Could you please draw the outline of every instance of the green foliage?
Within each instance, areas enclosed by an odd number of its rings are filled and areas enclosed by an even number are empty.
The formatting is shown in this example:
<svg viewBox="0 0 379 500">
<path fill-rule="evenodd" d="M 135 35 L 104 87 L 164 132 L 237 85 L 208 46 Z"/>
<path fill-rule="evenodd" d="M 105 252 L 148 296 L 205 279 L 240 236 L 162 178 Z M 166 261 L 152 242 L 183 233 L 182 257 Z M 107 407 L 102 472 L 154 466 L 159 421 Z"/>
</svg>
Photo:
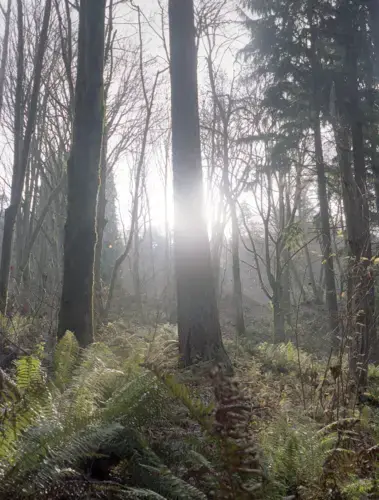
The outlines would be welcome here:
<svg viewBox="0 0 379 500">
<path fill-rule="evenodd" d="M 9 396 L 2 405 L 2 438 L 0 444 L 0 498 L 43 498 L 43 492 L 53 491 L 59 484 L 63 488 L 70 486 L 69 478 L 80 477 L 90 464 L 102 457 L 117 456 L 117 462 L 127 463 L 120 486 L 117 490 L 117 498 L 205 499 L 205 495 L 194 486 L 174 475 L 150 448 L 148 443 L 142 436 L 149 427 L 155 426 L 169 414 L 174 404 L 166 389 L 152 373 L 148 372 L 132 360 L 118 360 L 106 345 L 97 343 L 80 353 L 73 335 L 69 333 L 57 345 L 54 360 L 55 371 L 52 384 L 46 384 L 46 376 L 38 357 L 23 357 L 17 361 L 14 379 L 10 384 Z M 82 487 L 76 484 L 78 498 Z"/>
<path fill-rule="evenodd" d="M 270 368 L 282 373 L 293 371 L 298 369 L 298 352 L 294 344 L 291 342 L 284 344 L 274 344 L 263 342 L 257 347 L 257 354 L 267 368 Z M 301 350 L 300 351 L 300 357 L 302 368 L 312 364 L 312 359 L 308 354 Z"/>
<path fill-rule="evenodd" d="M 15 381 L 17 386 L 19 390 L 25 392 L 29 389 L 34 387 L 42 382 L 42 378 L 41 363 L 39 359 L 33 356 L 25 356 L 20 358 L 15 362 L 16 370 L 16 374 Z"/>
<path fill-rule="evenodd" d="M 272 498 L 277 498 L 289 492 L 295 493 L 303 488 L 318 490 L 324 460 L 326 455 L 316 431 L 318 427 L 310 420 L 301 422 L 282 416 L 270 424 L 262 434 L 261 443 L 265 455 L 267 472 L 272 479 Z"/>
<path fill-rule="evenodd" d="M 361 500 L 365 498 L 370 498 L 370 494 L 372 498 L 377 498 L 373 496 L 374 494 L 379 495 L 378 481 L 370 479 L 362 479 L 355 477 L 353 477 L 348 485 L 344 487 L 342 491 L 348 500 Z"/>
<path fill-rule="evenodd" d="M 287 249 L 291 251 L 297 251 L 301 246 L 303 238 L 303 230 L 299 222 L 294 222 L 286 227 L 284 230 L 284 244 Z"/>
<path fill-rule="evenodd" d="M 299 406 L 297 391 L 290 387 L 298 377 L 298 352 L 291 343 L 279 345 L 261 344 L 246 359 L 246 367 L 241 367 L 239 382 L 250 373 L 254 384 L 254 399 L 277 405 L 275 414 L 259 417 L 251 412 L 251 397 L 239 390 L 239 384 L 208 369 L 200 374 L 170 371 L 169 357 L 174 353 L 172 332 L 162 331 L 151 345 L 138 333 L 122 340 L 118 328 L 107 344 L 100 341 L 81 351 L 70 332 L 57 345 L 54 358 L 54 373 L 49 381 L 40 358 L 41 348 L 35 349 L 36 355 L 19 358 L 10 376 L 1 372 L 0 498 L 5 499 L 61 499 L 60 492 L 70 492 L 70 498 L 136 498 L 180 500 L 216 498 L 230 499 L 259 498 L 274 500 L 293 495 L 306 500 L 322 500 L 333 484 L 347 500 L 375 491 L 375 475 L 366 464 L 373 463 L 377 449 L 373 427 L 377 425 L 374 412 L 362 423 L 363 418 L 345 418 L 322 427 L 307 416 Z M 300 359 L 303 366 L 314 365 L 311 356 L 300 350 Z M 159 364 L 140 363 L 147 355 Z M 263 365 L 271 365 L 270 376 L 260 370 Z M 281 398 L 286 398 L 286 405 L 281 405 Z"/>
<path fill-rule="evenodd" d="M 54 355 L 54 376 L 55 374 L 54 382 L 57 387 L 62 390 L 71 379 L 72 375 L 72 371 L 78 359 L 79 353 L 79 346 L 74 334 L 71 332 L 67 332 L 66 334 L 57 345 Z"/>
</svg>

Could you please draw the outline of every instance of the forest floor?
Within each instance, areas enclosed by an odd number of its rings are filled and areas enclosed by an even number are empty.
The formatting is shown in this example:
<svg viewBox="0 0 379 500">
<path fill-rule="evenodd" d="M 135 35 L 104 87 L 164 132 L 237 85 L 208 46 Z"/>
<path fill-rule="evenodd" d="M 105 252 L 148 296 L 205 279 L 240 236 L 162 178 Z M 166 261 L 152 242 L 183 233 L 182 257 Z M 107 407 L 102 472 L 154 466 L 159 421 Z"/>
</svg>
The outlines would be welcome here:
<svg viewBox="0 0 379 500">
<path fill-rule="evenodd" d="M 0 499 L 34 498 L 64 500 L 71 498 L 221 499 L 318 500 L 379 498 L 378 482 L 379 422 L 379 370 L 370 365 L 368 393 L 357 398 L 347 383 L 347 362 L 316 355 L 291 343 L 276 345 L 270 343 L 271 330 L 268 316 L 263 315 L 248 327 L 247 337 L 238 338 L 230 325 L 225 335 L 226 348 L 233 362 L 235 373 L 232 384 L 219 377 L 205 364 L 188 370 L 178 369 L 176 330 L 172 325 L 142 325 L 139 320 L 129 318 L 110 323 L 99 332 L 98 342 L 83 352 L 79 350 L 72 335 L 66 336 L 56 348 L 53 364 L 48 366 L 40 343 L 44 336 L 24 318 L 15 319 L 13 332 L 7 331 L 8 339 L 22 346 L 25 351 L 2 375 L 0 461 Z M 297 320 L 298 337 L 305 343 L 309 326 L 318 322 L 317 314 L 304 311 Z"/>
</svg>

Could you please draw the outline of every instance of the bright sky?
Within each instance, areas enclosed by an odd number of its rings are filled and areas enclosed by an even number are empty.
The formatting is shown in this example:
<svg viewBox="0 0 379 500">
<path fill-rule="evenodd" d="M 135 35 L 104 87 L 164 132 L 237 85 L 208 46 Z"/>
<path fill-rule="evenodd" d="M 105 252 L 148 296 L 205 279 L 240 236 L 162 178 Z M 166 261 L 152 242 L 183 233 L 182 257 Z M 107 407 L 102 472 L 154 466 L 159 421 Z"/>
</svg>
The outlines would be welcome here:
<svg viewBox="0 0 379 500">
<path fill-rule="evenodd" d="M 164 188 L 162 171 L 164 167 L 164 149 L 160 146 L 149 150 L 146 159 L 147 182 L 151 215 L 155 225 L 163 230 L 165 221 Z M 146 52 L 145 59 L 149 61 L 156 59 L 161 67 L 167 67 L 162 42 L 159 38 L 162 33 L 160 12 L 158 0 L 134 0 L 136 5 L 140 6 L 146 18 L 143 22 L 143 41 Z M 136 160 L 128 157 L 119 161 L 115 170 L 115 177 L 118 194 L 118 201 L 121 219 L 127 229 L 129 225 L 131 198 L 130 167 Z M 117 31 L 117 37 L 130 38 L 134 44 L 138 45 L 138 33 L 136 17 L 132 18 L 128 15 L 129 7 L 120 4 L 117 17 L 114 22 L 114 26 Z M 0 136 L 0 151 L 3 168 L 12 166 L 12 147 L 8 144 L 5 135 Z M 236 50 L 230 51 L 220 50 L 220 58 L 222 58 L 222 68 L 227 72 L 233 69 L 233 55 L 242 44 L 236 42 Z M 199 82 L 200 88 L 206 78 L 203 46 L 199 46 Z M 171 160 L 169 166 L 170 175 L 169 180 L 169 218 L 172 225 L 173 218 Z M 166 79 L 167 83 L 166 97 L 169 96 L 169 75 L 167 71 L 161 79 Z M 3 179 L 9 182 L 11 173 L 10 171 L 2 171 Z M 161 90 L 158 96 L 157 107 L 161 104 L 163 96 Z M 167 9 L 168 0 L 162 0 L 163 8 Z M 165 110 L 169 113 L 169 103 L 165 103 Z M 208 206 L 207 211 L 209 216 L 213 208 Z M 1 5 L 5 5 L 6 0 L 0 0 Z M 166 29 L 165 36 L 168 42 L 168 34 Z"/>
</svg>

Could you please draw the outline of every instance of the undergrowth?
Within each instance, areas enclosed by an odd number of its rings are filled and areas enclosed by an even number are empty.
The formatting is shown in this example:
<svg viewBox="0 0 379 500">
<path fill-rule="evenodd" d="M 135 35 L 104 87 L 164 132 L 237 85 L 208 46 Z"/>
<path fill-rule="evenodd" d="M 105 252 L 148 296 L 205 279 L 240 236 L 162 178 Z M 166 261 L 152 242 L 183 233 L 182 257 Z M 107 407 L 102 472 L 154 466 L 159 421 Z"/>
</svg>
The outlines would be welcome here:
<svg viewBox="0 0 379 500">
<path fill-rule="evenodd" d="M 99 341 L 82 352 L 69 331 L 56 346 L 52 368 L 47 372 L 44 345 L 35 345 L 32 354 L 19 357 L 8 372 L 0 371 L 1 394 L 0 405 L 0 499 L 130 498 L 165 499 L 305 499 L 309 500 L 379 498 L 377 470 L 379 416 L 377 409 L 366 405 L 350 406 L 341 399 L 338 381 L 326 364 L 289 344 L 276 346 L 265 343 L 250 349 L 248 345 L 227 346 L 235 363 L 235 378 L 228 378 L 218 367 L 200 366 L 190 370 L 177 370 L 177 342 L 172 327 L 162 326 L 149 330 L 117 323 L 108 325 L 100 334 Z M 370 368 L 369 377 L 373 394 L 377 385 L 377 369 Z"/>
</svg>

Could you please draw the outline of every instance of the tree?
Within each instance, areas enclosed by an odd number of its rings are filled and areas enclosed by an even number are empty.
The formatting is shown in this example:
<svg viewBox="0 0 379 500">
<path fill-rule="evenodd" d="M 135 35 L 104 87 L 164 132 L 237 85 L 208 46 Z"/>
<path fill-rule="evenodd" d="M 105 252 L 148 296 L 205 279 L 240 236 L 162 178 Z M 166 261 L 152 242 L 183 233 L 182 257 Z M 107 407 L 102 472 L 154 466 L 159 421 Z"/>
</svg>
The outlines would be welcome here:
<svg viewBox="0 0 379 500">
<path fill-rule="evenodd" d="M 206 62 L 212 99 L 212 117 L 211 144 L 217 146 L 212 150 L 211 169 L 215 167 L 216 161 L 216 151 L 219 151 L 222 174 L 221 188 L 219 194 L 223 205 L 225 200 L 230 212 L 232 239 L 231 245 L 233 280 L 233 299 L 235 311 L 235 320 L 237 332 L 242 335 L 246 332 L 243 307 L 243 292 L 240 268 L 240 244 L 236 198 L 238 198 L 239 185 L 236 189 L 234 178 L 240 179 L 239 170 L 242 164 L 238 148 L 232 146 L 237 142 L 234 136 L 239 133 L 238 115 L 243 99 L 239 94 L 238 83 L 240 79 L 239 71 L 234 68 L 233 75 L 229 84 L 226 76 L 216 65 L 218 50 L 217 45 L 218 25 L 223 19 L 221 12 L 226 2 L 222 2 L 214 12 L 211 5 L 204 5 L 204 9 L 199 18 L 204 28 L 204 41 L 206 56 Z M 219 258 L 212 264 L 216 272 L 215 281 L 217 286 L 219 279 Z M 224 234 L 225 227 L 222 227 L 221 221 L 216 221 L 216 227 L 221 224 L 222 230 L 220 234 Z M 211 14 L 207 11 L 206 7 L 210 8 Z M 231 47 L 226 46 L 225 52 Z"/>
<path fill-rule="evenodd" d="M 379 3 L 375 0 L 366 0 L 367 6 L 368 6 L 370 25 L 370 29 L 374 47 L 375 55 L 375 75 L 378 80 L 379 76 Z"/>
<path fill-rule="evenodd" d="M 274 133 L 275 128 L 271 123 L 267 129 L 267 117 L 262 117 L 262 124 L 255 123 L 256 131 L 255 137 L 261 137 L 262 141 L 256 141 L 255 168 L 255 179 L 250 184 L 249 192 L 253 202 L 250 207 L 245 202 L 245 207 L 241 207 L 242 219 L 248 243 L 242 238 L 245 248 L 252 255 L 254 264 L 251 266 L 256 269 L 261 287 L 265 294 L 272 304 L 274 335 L 274 342 L 283 342 L 287 340 L 286 329 L 286 321 L 290 323 L 291 310 L 290 291 L 290 267 L 294 256 L 298 253 L 297 244 L 300 232 L 296 219 L 296 215 L 299 209 L 304 180 L 302 176 L 304 165 L 302 150 L 307 147 L 306 141 L 298 141 L 292 137 L 284 138 Z M 249 220 L 249 211 L 253 216 L 252 209 L 256 211 L 261 221 L 254 230 Z"/>
<path fill-rule="evenodd" d="M 226 359 L 226 354 L 222 342 L 211 262 L 209 242 L 203 211 L 203 191 L 197 85 L 197 59 L 195 39 L 194 12 L 193 0 L 169 0 L 169 15 L 171 71 L 172 137 L 175 218 L 174 229 L 174 248 L 177 291 L 177 308 L 180 358 L 184 365 L 190 365 L 199 360 Z"/>
<path fill-rule="evenodd" d="M 309 25 L 310 39 L 309 57 L 311 66 L 311 82 L 312 94 L 311 101 L 311 124 L 314 135 L 314 143 L 317 178 L 318 193 L 320 208 L 320 216 L 321 236 L 323 259 L 323 265 L 325 265 L 325 277 L 326 301 L 329 313 L 329 322 L 334 344 L 337 348 L 338 344 L 337 340 L 339 331 L 338 307 L 336 289 L 330 225 L 330 214 L 328 200 L 327 178 L 326 173 L 323 151 L 320 114 L 321 110 L 321 98 L 319 90 L 319 79 L 322 74 L 322 68 L 316 46 L 317 44 L 317 28 L 314 22 L 315 8 L 316 1 L 312 0 L 308 0 L 307 11 L 307 20 Z"/>
<path fill-rule="evenodd" d="M 328 174 L 325 164 L 321 129 L 322 125 L 321 116 L 328 103 L 325 96 L 328 79 L 323 63 L 327 56 L 325 47 L 317 41 L 321 35 L 316 19 L 323 18 L 329 11 L 328 1 L 318 0 L 309 0 L 302 2 L 291 1 L 286 3 L 278 0 L 268 3 L 264 3 L 254 0 L 245 0 L 244 4 L 255 14 L 255 19 L 246 15 L 246 24 L 251 34 L 251 41 L 245 49 L 246 55 L 253 58 L 256 65 L 256 74 L 266 75 L 268 84 L 263 104 L 273 112 L 284 128 L 296 130 L 304 136 L 310 128 L 313 132 L 314 161 L 316 168 L 316 174 L 320 211 L 320 229 L 325 281 L 326 300 L 329 314 L 329 323 L 334 343 L 338 337 L 339 323 L 330 223 L 330 209 L 328 201 Z"/>
<path fill-rule="evenodd" d="M 134 182 L 134 191 L 132 195 L 131 225 L 128 237 L 125 242 L 125 250 L 117 257 L 112 271 L 107 299 L 102 315 L 102 320 L 106 321 L 109 315 L 119 271 L 123 263 L 128 256 L 134 242 L 134 238 L 138 238 L 138 224 L 140 208 L 141 187 L 143 179 L 148 141 L 150 132 L 154 106 L 158 83 L 161 75 L 161 71 L 157 71 L 152 83 L 150 93 L 147 86 L 144 68 L 141 11 L 137 6 L 138 27 L 139 39 L 140 43 L 139 48 L 139 72 L 142 94 L 143 104 L 142 108 L 143 118 L 143 124 L 140 137 L 136 138 L 134 142 L 138 144 L 136 155 Z"/>
<path fill-rule="evenodd" d="M 6 73 L 6 69 L 8 58 L 9 35 L 10 31 L 11 9 L 11 4 L 12 0 L 8 0 L 7 5 L 7 9 L 5 13 L 5 26 L 3 42 L 1 58 L 0 69 L 0 119 L 2 112 L 4 97 L 4 90 Z"/>
<path fill-rule="evenodd" d="M 365 387 L 367 383 L 367 375 L 369 358 L 377 358 L 377 336 L 373 295 L 374 290 L 373 275 L 370 269 L 372 257 L 367 175 L 365 156 L 365 146 L 364 129 L 367 124 L 367 119 L 363 111 L 362 101 L 359 89 L 359 63 L 362 56 L 362 46 L 364 34 L 360 28 L 363 12 L 360 4 L 354 0 L 340 0 L 337 4 L 336 18 L 331 26 L 334 36 L 334 42 L 342 55 L 341 68 L 336 77 L 336 110 L 335 125 L 343 189 L 344 204 L 349 252 L 349 275 L 348 298 L 351 333 L 350 352 L 350 374 L 356 379 L 358 386 Z"/>
<path fill-rule="evenodd" d="M 29 157 L 32 138 L 36 123 L 38 98 L 40 90 L 42 69 L 47 42 L 52 3 L 52 0 L 47 0 L 45 6 L 43 20 L 34 63 L 34 72 L 27 121 L 24 136 L 23 132 L 23 104 L 24 98 L 23 93 L 24 71 L 24 41 L 23 8 L 22 1 L 18 0 L 17 5 L 18 32 L 17 55 L 17 75 L 15 95 L 14 138 L 14 158 L 10 205 L 5 211 L 0 273 L 0 312 L 6 314 L 8 297 L 9 277 L 11 264 L 13 235 L 17 216 L 20 207 Z"/>
<path fill-rule="evenodd" d="M 96 236 L 96 206 L 98 190 L 104 115 L 103 102 L 103 81 L 105 34 L 105 0 L 94 2 L 90 0 L 81 0 L 79 14 L 79 30 L 77 76 L 75 92 L 75 113 L 72 145 L 68 165 L 67 219 L 65 228 L 64 247 L 64 267 L 61 306 L 59 315 L 58 336 L 62 337 L 67 330 L 73 331 L 82 347 L 93 342 L 94 313 L 93 309 L 94 267 Z"/>
</svg>

